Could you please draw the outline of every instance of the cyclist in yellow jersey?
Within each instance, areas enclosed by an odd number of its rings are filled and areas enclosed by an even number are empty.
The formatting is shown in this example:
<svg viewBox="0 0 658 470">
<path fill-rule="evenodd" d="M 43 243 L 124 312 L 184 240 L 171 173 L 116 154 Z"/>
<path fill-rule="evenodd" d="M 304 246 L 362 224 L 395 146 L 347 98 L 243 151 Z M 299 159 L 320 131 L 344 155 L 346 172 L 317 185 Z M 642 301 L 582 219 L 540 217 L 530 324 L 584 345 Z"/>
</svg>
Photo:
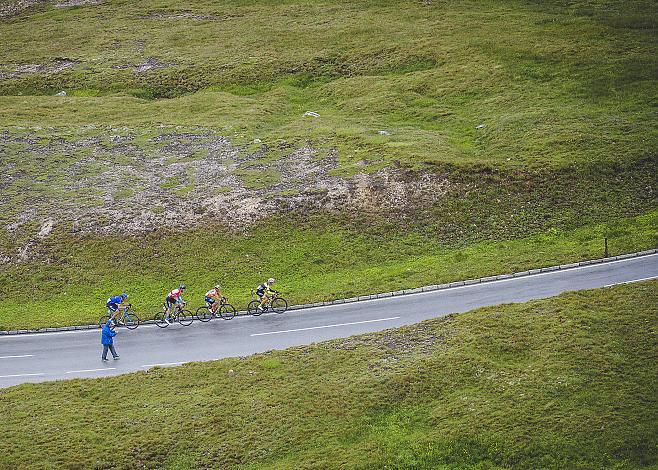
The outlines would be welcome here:
<svg viewBox="0 0 658 470">
<path fill-rule="evenodd" d="M 262 311 L 264 307 L 271 299 L 273 295 L 279 292 L 270 287 L 276 282 L 274 278 L 269 278 L 266 282 L 259 285 L 256 290 L 256 295 L 258 295 L 261 301 L 258 309 Z"/>
</svg>

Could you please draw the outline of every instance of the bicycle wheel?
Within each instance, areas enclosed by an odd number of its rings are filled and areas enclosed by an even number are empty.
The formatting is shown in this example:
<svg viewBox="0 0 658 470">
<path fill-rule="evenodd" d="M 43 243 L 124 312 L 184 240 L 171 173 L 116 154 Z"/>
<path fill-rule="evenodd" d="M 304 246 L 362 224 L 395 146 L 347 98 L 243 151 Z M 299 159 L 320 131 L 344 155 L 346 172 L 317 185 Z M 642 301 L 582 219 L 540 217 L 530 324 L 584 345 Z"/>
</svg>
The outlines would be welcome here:
<svg viewBox="0 0 658 470">
<path fill-rule="evenodd" d="M 271 303 L 271 307 L 274 312 L 278 314 L 284 313 L 288 308 L 288 304 L 286 300 L 282 298 L 278 297 L 280 298 L 273 299 Z"/>
<path fill-rule="evenodd" d="M 99 320 L 99 327 L 101 328 L 105 327 L 104 326 L 111 317 L 109 314 L 107 314 L 102 316 L 101 316 Z"/>
<path fill-rule="evenodd" d="M 194 317 L 191 311 L 187 310 L 182 310 L 178 312 L 177 318 L 179 323 L 184 326 L 189 326 L 192 324 Z"/>
<path fill-rule="evenodd" d="M 196 311 L 195 316 L 199 321 L 206 322 L 210 321 L 212 318 L 212 314 L 208 309 L 206 306 L 200 306 Z"/>
<path fill-rule="evenodd" d="M 262 314 L 264 310 L 259 310 L 258 307 L 260 306 L 260 302 L 256 300 L 252 300 L 248 305 L 248 313 L 254 316 L 258 316 Z"/>
<path fill-rule="evenodd" d="M 230 304 L 224 304 L 220 306 L 219 310 L 219 314 L 223 319 L 228 320 L 233 319 L 236 314 L 236 309 Z"/>
<path fill-rule="evenodd" d="M 123 318 L 123 321 L 126 327 L 131 330 L 136 328 L 139 326 L 140 320 L 138 316 L 133 312 L 130 312 L 126 311 Z"/>
<path fill-rule="evenodd" d="M 163 312 L 159 312 L 155 314 L 154 319 L 156 325 L 161 328 L 165 328 L 169 326 L 169 323 L 165 320 Z"/>
</svg>

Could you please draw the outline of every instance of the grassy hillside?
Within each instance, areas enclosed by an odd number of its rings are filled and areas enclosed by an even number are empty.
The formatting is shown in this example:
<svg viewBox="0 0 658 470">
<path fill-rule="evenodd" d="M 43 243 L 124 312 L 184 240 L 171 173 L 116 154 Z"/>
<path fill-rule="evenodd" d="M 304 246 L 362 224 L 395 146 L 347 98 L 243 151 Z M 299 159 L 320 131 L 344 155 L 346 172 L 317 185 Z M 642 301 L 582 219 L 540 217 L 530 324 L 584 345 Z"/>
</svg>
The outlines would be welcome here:
<svg viewBox="0 0 658 470">
<path fill-rule="evenodd" d="M 371 170 L 396 160 L 411 165 L 440 162 L 469 164 L 481 162 L 516 167 L 627 159 L 656 150 L 655 118 L 648 103 L 656 97 L 656 12 L 652 1 L 564 1 L 528 2 L 509 0 L 465 1 L 299 1 L 271 2 L 241 0 L 220 2 L 114 1 L 73 8 L 59 8 L 49 3 L 0 22 L 0 34 L 3 38 L 0 123 L 23 126 L 69 126 L 100 124 L 138 128 L 160 124 L 215 127 L 242 144 L 257 138 L 271 145 L 283 139 L 298 144 L 311 140 L 315 146 L 341 149 L 339 158 L 344 171 L 356 171 L 351 165 L 364 161 Z M 319 112 L 320 118 L 302 117 L 305 111 Z M 68 97 L 34 96 L 55 94 L 64 89 Z M 378 130 L 389 130 L 391 136 L 379 136 Z"/>
<path fill-rule="evenodd" d="M 3 438 L 0 442 L 0 466 L 9 467 L 236 468 L 555 468 L 653 468 L 657 463 L 657 369 L 658 283 L 654 282 L 562 295 L 556 298 L 522 304 L 486 308 L 405 328 L 253 356 L 132 374 L 113 378 L 24 385 L 0 391 L 0 411 L 3 417 Z"/>
<path fill-rule="evenodd" d="M 274 275 L 293 302 L 321 300 L 602 256 L 602 237 L 609 236 L 614 253 L 658 246 L 656 79 L 656 12 L 652 1 L 356 1 L 215 1 L 181 2 L 147 0 L 139 2 L 0 2 L 0 171 L 5 176 L 0 182 L 0 328 L 47 326 L 93 321 L 109 292 L 128 289 L 143 313 L 150 315 L 170 286 L 187 281 L 194 299 L 218 279 L 224 281 L 233 300 L 243 305 L 255 283 Z"/>
</svg>

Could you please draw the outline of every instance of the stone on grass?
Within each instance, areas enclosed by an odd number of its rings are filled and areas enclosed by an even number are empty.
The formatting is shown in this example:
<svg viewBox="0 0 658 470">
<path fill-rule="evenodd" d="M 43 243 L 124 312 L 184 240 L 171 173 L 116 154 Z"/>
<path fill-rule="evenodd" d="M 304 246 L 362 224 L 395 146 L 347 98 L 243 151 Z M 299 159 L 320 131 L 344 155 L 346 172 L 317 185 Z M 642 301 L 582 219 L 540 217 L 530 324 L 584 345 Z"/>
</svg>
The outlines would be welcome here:
<svg viewBox="0 0 658 470">
<path fill-rule="evenodd" d="M 61 91 L 55 94 L 57 95 L 54 96 L 67 96 L 66 92 L 65 91 Z"/>
<path fill-rule="evenodd" d="M 306 117 L 319 117 L 321 116 L 317 113 L 312 111 L 306 111 L 303 116 Z"/>
<path fill-rule="evenodd" d="M 378 131 L 379 136 L 380 135 L 382 135 L 386 136 L 391 135 L 390 132 L 389 132 L 385 130 L 382 130 Z"/>
</svg>

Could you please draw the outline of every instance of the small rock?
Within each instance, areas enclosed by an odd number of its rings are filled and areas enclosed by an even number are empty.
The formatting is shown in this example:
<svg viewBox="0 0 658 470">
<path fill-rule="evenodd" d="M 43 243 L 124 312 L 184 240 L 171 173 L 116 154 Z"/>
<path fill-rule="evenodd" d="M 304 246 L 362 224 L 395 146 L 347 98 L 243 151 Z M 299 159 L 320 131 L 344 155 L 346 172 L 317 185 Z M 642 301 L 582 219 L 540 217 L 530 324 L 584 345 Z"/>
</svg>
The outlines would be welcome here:
<svg viewBox="0 0 658 470">
<path fill-rule="evenodd" d="M 260 139 L 254 139 L 253 142 L 255 144 L 259 144 L 263 141 Z"/>
<path fill-rule="evenodd" d="M 74 233 L 76 233 L 80 231 L 80 224 L 78 220 L 75 220 L 72 224 L 71 228 L 71 232 Z"/>
<path fill-rule="evenodd" d="M 306 111 L 303 116 L 306 117 L 320 117 L 320 115 L 318 113 L 310 111 Z"/>
<path fill-rule="evenodd" d="M 389 132 L 385 130 L 382 130 L 378 131 L 379 136 L 380 135 L 382 135 L 386 136 L 391 135 L 390 132 Z"/>
<path fill-rule="evenodd" d="M 54 226 L 54 221 L 51 219 L 49 219 L 44 222 L 39 231 L 38 236 L 42 238 L 48 236 L 51 232 Z"/>
<path fill-rule="evenodd" d="M 482 129 L 486 127 L 486 125 L 484 124 L 480 124 L 476 126 L 476 129 Z"/>
<path fill-rule="evenodd" d="M 54 96 L 67 96 L 66 92 L 65 91 L 61 91 L 55 94 L 57 95 Z"/>
<path fill-rule="evenodd" d="M 233 369 L 229 369 L 228 374 L 229 376 L 233 376 L 234 375 L 234 371 Z"/>
</svg>

